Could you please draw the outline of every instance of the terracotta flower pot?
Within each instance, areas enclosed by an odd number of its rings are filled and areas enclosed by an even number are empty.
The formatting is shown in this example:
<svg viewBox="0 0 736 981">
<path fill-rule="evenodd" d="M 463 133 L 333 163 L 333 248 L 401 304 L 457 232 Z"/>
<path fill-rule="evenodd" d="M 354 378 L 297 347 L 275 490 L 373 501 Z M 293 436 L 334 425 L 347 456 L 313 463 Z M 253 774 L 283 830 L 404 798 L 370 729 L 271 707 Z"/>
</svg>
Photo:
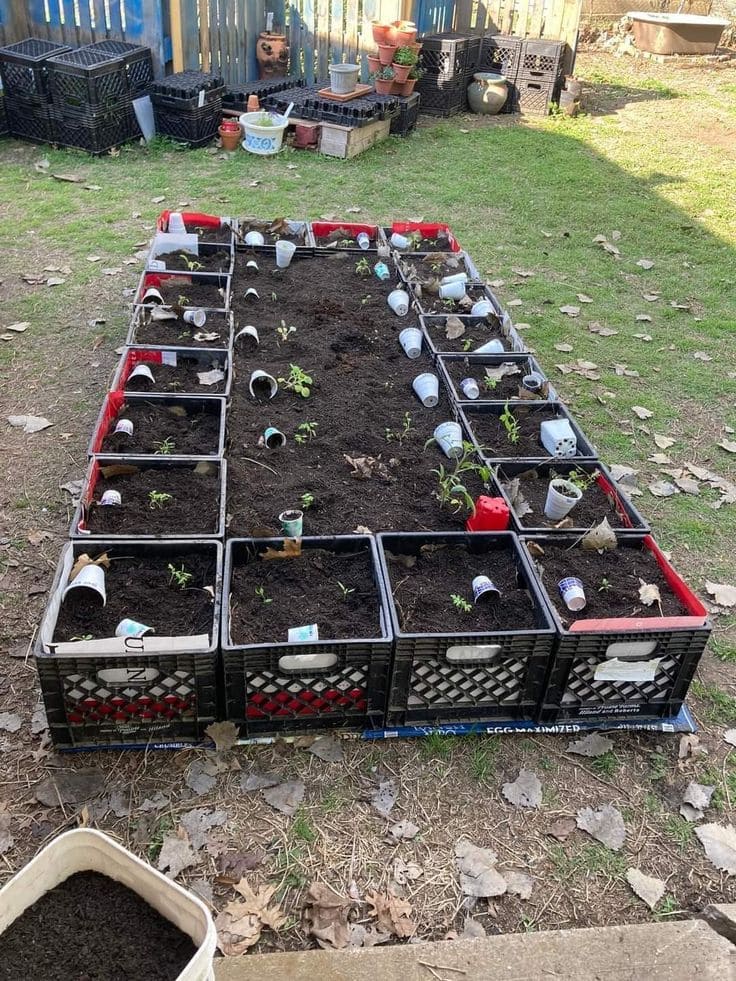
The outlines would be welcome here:
<svg viewBox="0 0 736 981">
<path fill-rule="evenodd" d="M 416 29 L 400 28 L 397 31 L 397 43 L 401 46 L 407 46 L 411 45 L 416 41 L 417 33 L 418 33 Z"/>
<path fill-rule="evenodd" d="M 399 84 L 395 81 L 393 81 L 391 86 L 390 95 L 400 96 L 403 86 Z"/>
<path fill-rule="evenodd" d="M 378 95 L 389 95 L 391 92 L 391 88 L 393 83 L 393 79 L 375 79 L 375 89 Z"/>
<path fill-rule="evenodd" d="M 389 45 L 379 44 L 378 48 L 380 64 L 383 66 L 391 65 L 395 51 L 396 51 L 397 47 L 396 45 Z"/>
<path fill-rule="evenodd" d="M 407 65 L 400 65 L 392 62 L 392 66 L 394 73 L 394 78 L 395 82 L 402 84 L 407 80 L 411 66 Z"/>
<path fill-rule="evenodd" d="M 373 22 L 372 25 L 372 33 L 374 42 L 378 45 L 389 43 L 389 32 L 392 30 L 391 25 L 385 23 Z"/>
<path fill-rule="evenodd" d="M 377 55 L 371 56 L 369 55 L 367 58 L 369 69 L 369 73 L 372 74 L 380 70 L 381 64 L 380 59 Z"/>
<path fill-rule="evenodd" d="M 256 46 L 256 53 L 259 69 L 260 78 L 282 77 L 287 75 L 289 52 L 286 36 L 282 34 L 274 34 L 267 32 L 261 32 L 258 38 Z"/>
<path fill-rule="evenodd" d="M 235 152 L 239 147 L 242 140 L 242 131 L 239 124 L 237 124 L 237 129 L 233 129 L 229 127 L 225 128 L 223 124 L 219 128 L 219 133 L 222 145 L 222 149 L 227 152 Z"/>
<path fill-rule="evenodd" d="M 403 97 L 409 97 L 413 92 L 417 79 L 407 79 L 401 86 L 398 94 Z"/>
</svg>

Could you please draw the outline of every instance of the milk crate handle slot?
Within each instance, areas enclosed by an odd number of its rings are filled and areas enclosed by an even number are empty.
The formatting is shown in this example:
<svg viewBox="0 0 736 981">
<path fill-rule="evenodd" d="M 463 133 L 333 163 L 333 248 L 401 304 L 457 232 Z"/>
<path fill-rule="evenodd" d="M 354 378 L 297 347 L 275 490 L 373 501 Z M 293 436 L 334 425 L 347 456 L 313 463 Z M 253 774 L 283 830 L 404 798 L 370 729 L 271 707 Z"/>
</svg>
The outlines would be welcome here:
<svg viewBox="0 0 736 981">
<path fill-rule="evenodd" d="M 338 663 L 338 658 L 336 654 L 328 652 L 319 652 L 311 654 L 303 654 L 287 655 L 280 657 L 278 663 L 281 670 L 287 672 L 302 672 L 314 669 L 326 670 L 333 667 Z"/>
<path fill-rule="evenodd" d="M 497 644 L 489 645 L 474 645 L 458 645 L 448 648 L 446 652 L 446 660 L 452 664 L 469 664 L 483 662 L 490 662 L 497 658 L 501 651 L 501 645 Z"/>
<path fill-rule="evenodd" d="M 646 661 L 652 658 L 657 648 L 658 644 L 657 640 L 645 641 L 614 642 L 607 647 L 605 655 L 605 659 L 614 659 L 625 660 L 630 662 L 641 661 Z"/>
</svg>

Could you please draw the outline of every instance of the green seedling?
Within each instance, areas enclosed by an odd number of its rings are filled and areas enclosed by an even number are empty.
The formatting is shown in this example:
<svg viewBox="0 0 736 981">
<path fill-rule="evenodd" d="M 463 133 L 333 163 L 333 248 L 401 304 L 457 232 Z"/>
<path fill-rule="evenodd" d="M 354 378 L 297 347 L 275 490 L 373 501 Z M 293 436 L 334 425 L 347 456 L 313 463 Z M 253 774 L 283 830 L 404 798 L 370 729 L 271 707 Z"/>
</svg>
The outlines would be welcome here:
<svg viewBox="0 0 736 981">
<path fill-rule="evenodd" d="M 266 596 L 265 587 L 262 585 L 255 588 L 255 594 L 262 602 L 265 606 L 273 602 L 272 598 Z"/>
<path fill-rule="evenodd" d="M 451 594 L 450 598 L 455 608 L 463 612 L 467 613 L 471 611 L 474 606 L 463 597 L 458 594 Z"/>
<path fill-rule="evenodd" d="M 499 418 L 504 428 L 508 440 L 512 445 L 516 445 L 519 441 L 520 437 L 520 429 L 519 424 L 509 407 L 509 403 L 506 401 L 504 411 Z"/>
<path fill-rule="evenodd" d="M 190 300 L 187 296 L 183 295 L 179 295 L 177 300 L 177 304 L 182 307 L 190 305 Z"/>
<path fill-rule="evenodd" d="M 315 437 L 318 424 L 315 422 L 311 422 L 307 421 L 299 424 L 293 439 L 299 444 L 304 444 Z"/>
<path fill-rule="evenodd" d="M 607 578 L 603 577 L 600 585 L 598 588 L 598 592 L 607 592 L 612 588 L 611 584 Z"/>
<path fill-rule="evenodd" d="M 371 276 L 371 268 L 370 264 L 366 258 L 362 258 L 356 262 L 355 267 L 355 271 L 357 275 L 362 276 Z"/>
<path fill-rule="evenodd" d="M 271 301 L 273 302 L 277 302 L 278 298 L 277 294 L 276 294 L 273 290 L 270 295 Z"/>
<path fill-rule="evenodd" d="M 486 376 L 483 381 L 483 385 L 486 390 L 491 391 L 495 390 L 498 384 L 499 379 Z"/>
<path fill-rule="evenodd" d="M 341 593 L 343 600 L 347 601 L 349 595 L 355 592 L 355 588 L 348 588 L 341 582 L 337 580 L 337 585 Z"/>
<path fill-rule="evenodd" d="M 296 333 L 296 329 L 293 325 L 287 326 L 284 320 L 281 320 L 281 326 L 275 329 L 282 342 L 286 342 L 292 333 Z"/>
<path fill-rule="evenodd" d="M 171 494 L 163 492 L 157 492 L 156 490 L 149 492 L 149 507 L 152 509 L 163 509 L 165 504 L 174 498 Z"/>
<path fill-rule="evenodd" d="M 412 426 L 412 419 L 410 414 L 407 410 L 403 418 L 402 427 L 400 431 L 394 431 L 388 428 L 385 431 L 386 440 L 389 442 L 394 440 L 398 441 L 400 445 L 403 445 L 403 441 L 409 437 L 415 431 Z"/>
<path fill-rule="evenodd" d="M 94 638 L 92 634 L 86 634 L 79 636 L 74 636 L 70 638 L 70 642 L 83 642 L 90 641 Z"/>
<path fill-rule="evenodd" d="M 173 439 L 168 437 L 163 440 L 153 444 L 156 448 L 155 455 L 171 455 L 175 448 L 175 443 Z"/>
<path fill-rule="evenodd" d="M 306 492 L 300 496 L 300 502 L 303 510 L 307 510 L 313 506 L 315 502 L 315 498 L 313 494 L 309 492 Z"/>
<path fill-rule="evenodd" d="M 171 562 L 166 566 L 170 574 L 169 584 L 175 584 L 182 590 L 186 588 L 193 578 L 193 574 L 187 571 L 184 564 L 182 563 L 181 567 L 177 569 Z"/>
<path fill-rule="evenodd" d="M 203 264 L 196 260 L 189 259 L 185 253 L 181 253 L 180 257 L 184 262 L 189 270 L 193 272 L 203 269 Z"/>
<path fill-rule="evenodd" d="M 473 342 L 471 338 L 467 338 L 462 341 L 462 348 L 464 352 L 468 352 L 472 348 Z"/>
<path fill-rule="evenodd" d="M 289 375 L 285 378 L 279 378 L 278 382 L 302 397 L 307 398 L 310 394 L 310 387 L 313 381 L 312 377 L 304 372 L 298 365 L 289 364 Z"/>
<path fill-rule="evenodd" d="M 363 306 L 367 304 L 367 303 L 371 301 L 372 297 L 371 295 L 367 295 L 361 299 L 361 306 Z"/>
<path fill-rule="evenodd" d="M 561 478 L 566 480 L 582 491 L 586 491 L 597 482 L 600 472 L 596 470 L 587 475 L 582 471 L 575 469 L 564 475 L 561 475 Z"/>
<path fill-rule="evenodd" d="M 265 127 L 270 127 L 275 125 L 274 121 L 268 113 L 262 113 L 261 117 L 257 124 L 257 125 Z"/>
<path fill-rule="evenodd" d="M 464 507 L 471 513 L 475 511 L 475 504 L 466 487 L 458 481 L 457 475 L 446 471 L 443 465 L 431 472 L 437 476 L 438 488 L 433 492 L 441 507 L 448 506 L 453 507 L 453 513 L 457 513 Z"/>
</svg>

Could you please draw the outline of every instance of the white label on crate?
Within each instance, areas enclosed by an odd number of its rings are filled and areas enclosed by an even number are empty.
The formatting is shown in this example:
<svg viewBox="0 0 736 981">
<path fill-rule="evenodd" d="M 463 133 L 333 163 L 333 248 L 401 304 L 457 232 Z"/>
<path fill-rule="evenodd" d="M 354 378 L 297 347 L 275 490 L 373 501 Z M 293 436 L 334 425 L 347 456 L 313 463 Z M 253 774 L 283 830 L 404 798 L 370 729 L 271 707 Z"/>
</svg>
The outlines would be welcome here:
<svg viewBox="0 0 736 981">
<path fill-rule="evenodd" d="M 486 662 L 498 656 L 501 651 L 501 645 L 496 644 L 486 645 L 458 645 L 448 648 L 446 652 L 446 658 L 448 662 L 453 663 Z"/>
<path fill-rule="evenodd" d="M 104 669 L 97 672 L 97 678 L 109 687 L 125 687 L 136 684 L 151 683 L 158 677 L 160 672 L 155 668 L 147 668 L 143 666 L 127 666 L 122 668 Z"/>
<path fill-rule="evenodd" d="M 205 97 L 206 93 L 204 89 L 201 89 L 199 93 L 198 100 L 198 108 L 202 108 L 205 103 Z"/>
<path fill-rule="evenodd" d="M 653 654 L 657 646 L 657 640 L 649 641 L 628 641 L 611 643 L 606 650 L 605 659 L 643 658 Z"/>
<path fill-rule="evenodd" d="M 149 270 L 156 271 L 165 271 L 166 265 L 163 260 L 155 259 L 151 259 L 148 264 Z"/>
<path fill-rule="evenodd" d="M 102 638 L 86 641 L 56 643 L 45 641 L 44 646 L 45 652 L 58 655 L 105 654 L 128 654 L 183 653 L 196 653 L 209 651 L 210 639 L 208 634 L 185 636 L 157 637 L 149 635 L 140 638 L 128 637 L 114 637 Z"/>
<path fill-rule="evenodd" d="M 319 640 L 319 630 L 317 624 L 311 624 L 288 629 L 288 643 L 301 642 L 311 642 Z"/>
<path fill-rule="evenodd" d="M 161 351 L 162 356 L 161 361 L 162 365 L 166 365 L 176 367 L 177 365 L 177 356 L 176 352 Z"/>
<path fill-rule="evenodd" d="M 626 662 L 614 659 L 601 662 L 594 671 L 594 680 L 599 681 L 630 682 L 642 683 L 654 681 L 661 658 L 655 658 L 649 661 L 633 662 Z"/>
</svg>

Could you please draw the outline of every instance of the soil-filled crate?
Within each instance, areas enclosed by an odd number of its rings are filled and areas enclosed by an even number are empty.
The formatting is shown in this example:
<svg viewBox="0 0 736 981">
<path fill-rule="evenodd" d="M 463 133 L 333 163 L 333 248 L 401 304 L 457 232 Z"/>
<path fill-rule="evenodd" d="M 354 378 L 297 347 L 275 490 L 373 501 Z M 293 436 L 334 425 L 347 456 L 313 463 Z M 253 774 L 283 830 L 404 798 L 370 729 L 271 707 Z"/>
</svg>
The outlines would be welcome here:
<svg viewBox="0 0 736 981">
<path fill-rule="evenodd" d="M 420 94 L 420 114 L 447 117 L 463 112 L 467 109 L 467 80 L 464 75 L 456 79 L 446 80 L 434 77 L 425 77 L 418 80 L 415 90 Z"/>
<path fill-rule="evenodd" d="M 231 539 L 226 551 L 222 644 L 227 718 L 242 726 L 248 735 L 271 735 L 327 728 L 342 728 L 358 731 L 385 723 L 392 640 L 386 597 L 374 538 L 354 535 L 295 539 Z M 284 550 L 296 553 L 288 558 L 278 557 Z"/>
<path fill-rule="evenodd" d="M 165 210 L 160 213 L 156 226 L 157 231 L 177 234 L 184 233 L 196 235 L 200 243 L 207 243 L 226 244 L 232 248 L 234 244 L 233 226 L 237 223 L 235 218 L 224 216 L 216 216 L 198 212 L 178 212 Z"/>
<path fill-rule="evenodd" d="M 70 530 L 70 537 L 111 539 L 135 537 L 144 540 L 153 539 L 220 538 L 225 534 L 226 466 L 224 460 L 201 460 L 181 461 L 162 456 L 154 457 L 98 457 L 91 459 L 82 494 Z"/>
<path fill-rule="evenodd" d="M 599 462 L 569 462 L 561 460 L 530 465 L 525 462 L 506 463 L 498 466 L 495 475 L 500 491 L 509 507 L 513 524 L 520 534 L 575 534 L 581 536 L 605 519 L 618 535 L 636 534 L 640 536 L 650 531 L 649 525 L 634 505 L 617 485 L 607 468 Z M 549 487 L 550 481 L 565 481 L 562 485 L 555 483 L 550 494 Z"/>
<path fill-rule="evenodd" d="M 117 746 L 149 746 L 199 742 L 218 714 L 217 675 L 222 576 L 222 544 L 210 541 L 141 542 L 133 539 L 70 542 L 63 549 L 34 651 L 51 737 L 56 747 L 76 749 Z"/>
<path fill-rule="evenodd" d="M 246 111 L 249 96 L 256 95 L 260 101 L 271 95 L 288 89 L 304 87 L 306 83 L 305 77 L 288 76 L 268 81 L 255 81 L 236 86 L 228 86 L 222 98 L 224 108 L 242 113 Z"/>
<path fill-rule="evenodd" d="M 547 79 L 556 80 L 560 74 L 562 61 L 566 44 L 566 41 L 526 38 L 522 44 L 518 68 L 519 77 L 535 77 L 539 79 Z"/>
<path fill-rule="evenodd" d="M 119 106 L 90 114 L 68 114 L 52 108 L 51 115 L 54 131 L 53 141 L 60 146 L 83 150 L 92 154 L 103 154 L 113 148 L 124 144 L 140 136 L 140 131 L 130 102 L 122 101 Z"/>
<path fill-rule="evenodd" d="M 105 39 L 86 46 L 87 50 L 98 51 L 114 56 L 121 57 L 125 66 L 129 94 L 134 98 L 146 95 L 154 77 L 151 48 L 129 42 L 112 39 Z"/>
<path fill-rule="evenodd" d="M 404 253 L 394 250 L 394 258 L 402 279 L 413 286 L 420 285 L 424 286 L 428 285 L 436 291 L 438 282 L 464 274 L 469 282 L 480 280 L 479 273 L 472 259 L 465 253 L 439 251 L 432 253 Z"/>
<path fill-rule="evenodd" d="M 143 270 L 134 303 L 149 307 L 157 305 L 166 308 L 173 308 L 175 312 L 199 310 L 229 312 L 231 276 L 225 273 L 193 272 L 160 272 Z"/>
<path fill-rule="evenodd" d="M 482 459 L 488 462 L 528 460 L 536 462 L 553 460 L 597 461 L 597 452 L 582 432 L 568 410 L 561 402 L 539 401 L 509 401 L 478 404 L 464 403 L 456 408 L 458 419 Z M 542 443 L 543 423 L 556 423 L 554 436 L 547 436 L 548 446 Z"/>
<path fill-rule="evenodd" d="M 164 456 L 181 459 L 199 458 L 218 459 L 222 457 L 225 437 L 225 398 L 169 395 L 140 395 L 114 391 L 106 396 L 90 442 L 89 457 L 98 454 L 118 457 L 125 456 Z"/>
<path fill-rule="evenodd" d="M 565 536 L 538 535 L 521 539 L 533 556 L 541 587 L 558 631 L 558 642 L 539 718 L 544 723 L 582 719 L 603 721 L 633 716 L 659 718 L 678 714 L 712 629 L 704 606 L 675 571 L 651 536 L 617 536 L 617 547 L 601 551 L 584 548 L 579 536 L 572 532 Z M 569 609 L 558 584 L 564 583 L 566 600 L 577 607 L 582 600 L 586 604 L 575 612 Z"/>
<path fill-rule="evenodd" d="M 483 282 L 466 282 L 458 284 L 447 284 L 453 287 L 457 287 L 457 298 L 454 291 L 444 298 L 437 292 L 438 286 L 428 288 L 418 283 L 412 283 L 411 287 L 414 303 L 418 313 L 425 316 L 454 315 L 469 315 L 477 303 L 488 301 L 492 305 L 494 299 Z"/>
<path fill-rule="evenodd" d="M 15 43 L 0 47 L 0 78 L 5 95 L 10 100 L 21 99 L 33 106 L 47 105 L 50 100 L 47 63 L 49 58 L 71 50 L 68 45 L 31 37 Z"/>
<path fill-rule="evenodd" d="M 143 306 L 139 305 L 135 307 L 126 341 L 127 345 L 131 346 L 160 348 L 164 347 L 202 349 L 219 348 L 229 348 L 232 342 L 233 328 L 232 314 L 222 312 L 204 311 L 206 320 L 202 328 L 184 319 L 181 311 L 163 310 L 153 306 Z"/>
<path fill-rule="evenodd" d="M 196 234 L 157 232 L 151 244 L 146 267 L 148 271 L 159 272 L 201 272 L 231 274 L 235 251 L 230 243 L 222 243 L 201 241 Z"/>
<path fill-rule="evenodd" d="M 389 240 L 394 233 L 400 235 L 408 240 L 404 246 L 391 243 L 392 248 L 401 253 L 410 252 L 452 252 L 457 253 L 462 251 L 460 244 L 447 224 L 411 221 L 394 221 L 390 227 L 384 227 L 384 235 Z"/>
<path fill-rule="evenodd" d="M 40 106 L 33 106 L 9 96 L 5 99 L 5 114 L 8 130 L 11 135 L 24 140 L 39 143 L 50 143 L 55 142 L 56 132 L 55 121 L 49 107 L 44 105 Z"/>
<path fill-rule="evenodd" d="M 382 228 L 378 225 L 351 222 L 325 221 L 312 221 L 311 228 L 316 248 L 337 249 L 358 252 L 375 249 L 386 244 L 386 240 Z M 363 236 L 368 236 L 367 244 Z"/>
<path fill-rule="evenodd" d="M 244 217 L 237 220 L 236 247 L 242 250 L 258 250 L 263 247 L 272 248 L 278 241 L 285 240 L 301 248 L 312 248 L 314 244 L 309 223 L 303 220 L 291 219 L 280 217 L 270 220 L 251 217 Z M 262 244 L 258 239 L 258 234 L 264 239 Z"/>
<path fill-rule="evenodd" d="M 457 722 L 534 720 L 542 695 L 556 633 L 527 557 L 512 532 L 497 533 L 379 534 L 378 546 L 389 602 L 395 641 L 388 724 L 439 724 Z"/>
<path fill-rule="evenodd" d="M 150 86 L 149 91 L 154 108 L 170 109 L 175 111 L 190 110 L 198 110 L 216 104 L 219 112 L 225 88 L 223 79 L 219 74 L 190 70 L 169 75 L 156 81 Z"/>
<path fill-rule="evenodd" d="M 222 107 L 221 100 L 217 99 L 206 104 L 200 109 L 177 109 L 153 103 L 156 132 L 173 140 L 187 144 L 193 148 L 205 146 L 216 137 L 222 117 Z"/>
<path fill-rule="evenodd" d="M 166 394 L 219 395 L 227 397 L 230 393 L 232 375 L 229 349 L 203 349 L 177 348 L 171 349 L 125 348 L 111 385 L 111 391 Z"/>
<path fill-rule="evenodd" d="M 503 35 L 493 35 L 482 38 L 478 71 L 495 73 L 503 75 L 511 84 L 515 80 L 519 67 L 523 42 L 523 38 Z"/>
<path fill-rule="evenodd" d="M 483 316 L 447 315 L 437 316 L 419 316 L 419 322 L 433 356 L 442 355 L 467 354 L 473 356 L 479 356 L 479 350 L 495 341 L 500 343 L 505 351 L 512 353 L 525 353 L 527 349 L 522 337 L 511 324 L 510 318 L 501 311 L 494 310 Z M 494 352 L 497 345 L 493 344 Z"/>
<path fill-rule="evenodd" d="M 527 354 L 501 355 L 456 355 L 440 355 L 437 360 L 438 370 L 455 402 L 470 403 L 496 402 L 509 400 L 554 401 L 558 400 L 557 392 L 547 378 L 535 358 Z"/>
<path fill-rule="evenodd" d="M 49 82 L 55 109 L 59 111 L 83 113 L 111 109 L 130 99 L 125 65 L 122 57 L 86 46 L 51 57 L 48 62 Z"/>
</svg>

